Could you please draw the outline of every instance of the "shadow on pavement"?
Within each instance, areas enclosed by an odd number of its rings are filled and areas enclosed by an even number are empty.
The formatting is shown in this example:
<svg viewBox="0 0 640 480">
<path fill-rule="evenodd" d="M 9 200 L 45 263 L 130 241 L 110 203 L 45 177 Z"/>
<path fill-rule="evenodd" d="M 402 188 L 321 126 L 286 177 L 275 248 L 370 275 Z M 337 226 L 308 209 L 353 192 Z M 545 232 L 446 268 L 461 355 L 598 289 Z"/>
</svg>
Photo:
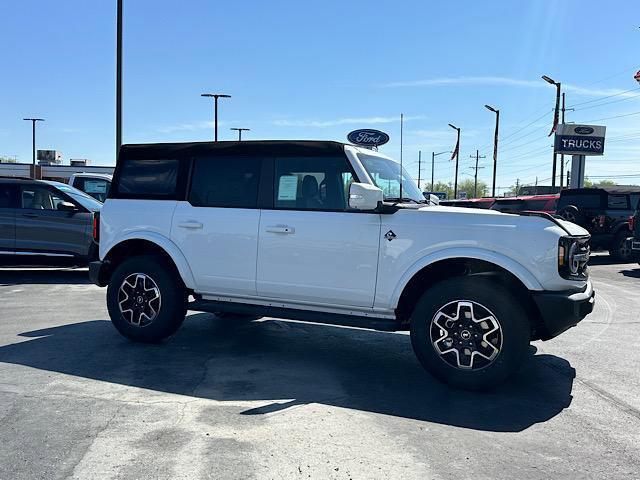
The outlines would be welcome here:
<svg viewBox="0 0 640 480">
<path fill-rule="evenodd" d="M 0 269 L 0 286 L 28 284 L 36 284 L 40 285 L 51 284 L 90 284 L 90 282 L 87 269 L 39 269 L 31 268 L 4 268 Z"/>
<path fill-rule="evenodd" d="M 261 401 L 265 404 L 241 413 L 245 415 L 257 415 L 281 411 L 293 405 L 317 403 L 485 431 L 517 432 L 550 419 L 569 406 L 575 371 L 566 360 L 550 355 L 535 355 L 511 382 L 489 393 L 475 393 L 453 390 L 437 382 L 421 368 L 414 356 L 407 335 L 358 330 L 275 320 L 251 322 L 218 319 L 210 314 L 195 314 L 188 317 L 182 328 L 174 338 L 160 345 L 134 344 L 121 337 L 107 321 L 99 320 L 61 326 L 20 334 L 33 339 L 0 348 L 0 361 L 112 383 L 221 401 Z"/>
<path fill-rule="evenodd" d="M 623 276 L 633 278 L 640 278 L 640 268 L 637 268 L 633 269 L 621 270 L 620 272 Z"/>
</svg>

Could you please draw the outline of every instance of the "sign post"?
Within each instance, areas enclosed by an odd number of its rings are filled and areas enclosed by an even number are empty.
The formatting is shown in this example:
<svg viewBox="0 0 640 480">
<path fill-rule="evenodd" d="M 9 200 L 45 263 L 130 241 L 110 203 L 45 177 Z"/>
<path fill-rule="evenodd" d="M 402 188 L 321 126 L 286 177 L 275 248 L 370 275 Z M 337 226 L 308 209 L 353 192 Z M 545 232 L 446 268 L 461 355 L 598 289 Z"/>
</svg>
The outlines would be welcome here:
<svg viewBox="0 0 640 480">
<path fill-rule="evenodd" d="M 571 183 L 570 188 L 582 188 L 584 185 L 585 167 L 585 156 L 600 156 L 604 154 L 605 137 L 606 129 L 604 126 L 569 124 L 560 124 L 557 129 L 554 144 L 554 152 L 560 154 L 568 154 L 572 155 L 571 177 Z"/>
</svg>

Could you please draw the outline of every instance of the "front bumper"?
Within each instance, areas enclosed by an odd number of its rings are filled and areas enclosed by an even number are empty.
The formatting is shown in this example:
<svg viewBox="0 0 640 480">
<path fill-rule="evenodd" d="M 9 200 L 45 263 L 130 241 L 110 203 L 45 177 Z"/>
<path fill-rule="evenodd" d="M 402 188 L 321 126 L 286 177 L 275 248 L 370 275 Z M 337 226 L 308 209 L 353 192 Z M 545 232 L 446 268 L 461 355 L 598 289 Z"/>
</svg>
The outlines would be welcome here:
<svg viewBox="0 0 640 480">
<path fill-rule="evenodd" d="M 589 280 L 584 290 L 576 292 L 574 291 L 553 292 L 549 291 L 533 292 L 533 298 L 541 315 L 542 324 L 540 330 L 536 335 L 543 340 L 548 340 L 560 334 L 569 328 L 575 326 L 587 315 L 593 311 L 595 300 L 595 292 Z"/>
<path fill-rule="evenodd" d="M 629 250 L 630 248 L 632 259 L 636 261 L 640 261 L 640 238 L 635 237 L 631 237 L 627 239 Z"/>
</svg>

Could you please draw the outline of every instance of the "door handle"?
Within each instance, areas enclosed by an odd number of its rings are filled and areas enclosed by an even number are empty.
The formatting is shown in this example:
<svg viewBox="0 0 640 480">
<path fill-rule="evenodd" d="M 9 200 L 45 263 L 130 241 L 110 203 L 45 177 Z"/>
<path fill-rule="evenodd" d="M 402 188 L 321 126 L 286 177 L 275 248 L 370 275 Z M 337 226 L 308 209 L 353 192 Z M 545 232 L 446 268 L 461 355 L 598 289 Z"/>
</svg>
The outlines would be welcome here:
<svg viewBox="0 0 640 480">
<path fill-rule="evenodd" d="M 201 229 L 203 228 L 203 224 L 199 222 L 193 221 L 186 221 L 188 222 L 184 222 L 178 223 L 178 227 L 182 228 L 191 229 Z"/>
<path fill-rule="evenodd" d="M 296 230 L 292 227 L 285 225 L 276 225 L 274 226 L 267 226 L 266 228 L 266 232 L 275 233 L 290 234 L 294 234 Z"/>
</svg>

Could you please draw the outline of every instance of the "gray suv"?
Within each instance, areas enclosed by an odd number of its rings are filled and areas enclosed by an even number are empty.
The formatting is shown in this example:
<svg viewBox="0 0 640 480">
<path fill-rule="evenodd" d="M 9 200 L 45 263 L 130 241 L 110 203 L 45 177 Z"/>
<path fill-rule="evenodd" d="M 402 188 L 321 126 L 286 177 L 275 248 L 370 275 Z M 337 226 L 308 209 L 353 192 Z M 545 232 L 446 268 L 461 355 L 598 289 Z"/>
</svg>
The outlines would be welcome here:
<svg viewBox="0 0 640 480">
<path fill-rule="evenodd" d="M 15 263 L 66 263 L 84 264 L 97 257 L 97 244 L 93 234 L 99 211 L 102 204 L 93 198 L 77 189 L 65 184 L 57 182 L 14 178 L 0 178 L 0 264 Z"/>
</svg>

